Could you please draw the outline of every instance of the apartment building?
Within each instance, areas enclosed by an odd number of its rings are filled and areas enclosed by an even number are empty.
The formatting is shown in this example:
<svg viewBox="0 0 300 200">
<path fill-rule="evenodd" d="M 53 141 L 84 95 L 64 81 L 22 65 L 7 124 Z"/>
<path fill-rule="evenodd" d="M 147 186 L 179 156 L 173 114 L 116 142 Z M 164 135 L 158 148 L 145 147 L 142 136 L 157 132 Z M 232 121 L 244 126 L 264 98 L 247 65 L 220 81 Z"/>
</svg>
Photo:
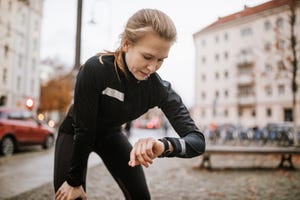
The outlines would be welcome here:
<svg viewBox="0 0 300 200">
<path fill-rule="evenodd" d="M 291 88 L 292 76 L 292 65 L 290 61 L 292 57 L 291 44 L 290 40 L 291 30 L 290 20 L 291 12 L 289 5 L 290 0 L 274 0 L 252 7 L 246 6 L 239 12 L 220 18 L 212 24 L 193 34 L 195 48 L 196 68 L 195 78 L 196 82 L 195 100 L 196 104 L 193 116 L 199 126 L 206 125 L 213 123 L 238 123 L 245 126 L 263 126 L 270 122 L 293 121 L 293 112 L 297 113 L 297 122 L 300 126 L 300 91 L 298 88 L 297 97 L 297 111 L 293 110 L 292 105 L 292 92 Z M 297 84 L 300 89 L 300 74 L 299 70 L 300 46 L 300 1 L 297 0 L 294 7 L 296 11 L 296 23 L 294 29 L 297 41 L 296 42 L 298 65 Z"/>
<path fill-rule="evenodd" d="M 40 91 L 39 68 L 41 32 L 41 28 L 43 8 L 43 0 L 0 0 L 0 82 L 0 96 L 1 104 L 11 107 L 24 107 L 26 99 L 32 99 L 36 105 L 32 109 L 36 109 L 38 104 Z"/>
</svg>

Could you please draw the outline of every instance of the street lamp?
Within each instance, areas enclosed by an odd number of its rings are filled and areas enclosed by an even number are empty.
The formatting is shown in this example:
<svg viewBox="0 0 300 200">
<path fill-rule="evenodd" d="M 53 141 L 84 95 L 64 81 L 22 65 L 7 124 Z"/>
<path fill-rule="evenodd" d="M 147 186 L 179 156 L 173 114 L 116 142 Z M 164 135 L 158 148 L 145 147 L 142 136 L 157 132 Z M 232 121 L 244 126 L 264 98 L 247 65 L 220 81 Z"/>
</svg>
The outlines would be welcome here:
<svg viewBox="0 0 300 200">
<path fill-rule="evenodd" d="M 76 40 L 75 57 L 75 63 L 74 70 L 76 71 L 80 68 L 80 64 L 81 48 L 81 34 L 82 16 L 82 0 L 78 0 L 77 3 L 77 23 L 76 36 Z"/>
</svg>

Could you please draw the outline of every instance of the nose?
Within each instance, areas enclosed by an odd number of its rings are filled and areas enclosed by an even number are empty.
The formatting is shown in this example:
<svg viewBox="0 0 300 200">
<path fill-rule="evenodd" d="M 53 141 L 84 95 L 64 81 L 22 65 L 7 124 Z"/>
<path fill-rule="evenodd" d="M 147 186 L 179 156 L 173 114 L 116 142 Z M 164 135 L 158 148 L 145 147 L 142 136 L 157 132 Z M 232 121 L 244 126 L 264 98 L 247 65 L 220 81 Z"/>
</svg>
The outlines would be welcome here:
<svg viewBox="0 0 300 200">
<path fill-rule="evenodd" d="M 156 65 L 152 64 L 149 64 L 147 67 L 147 68 L 150 72 L 151 73 L 155 72 L 156 68 Z"/>
</svg>

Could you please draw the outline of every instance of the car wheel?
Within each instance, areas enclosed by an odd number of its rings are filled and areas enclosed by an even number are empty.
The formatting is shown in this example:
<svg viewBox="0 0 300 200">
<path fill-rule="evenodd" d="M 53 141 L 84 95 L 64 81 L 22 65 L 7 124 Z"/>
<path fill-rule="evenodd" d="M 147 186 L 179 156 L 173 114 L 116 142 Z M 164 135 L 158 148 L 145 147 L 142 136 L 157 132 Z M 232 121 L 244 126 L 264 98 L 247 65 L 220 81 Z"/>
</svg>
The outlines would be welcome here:
<svg viewBox="0 0 300 200">
<path fill-rule="evenodd" d="M 2 141 L 1 149 L 1 153 L 5 156 L 9 156 L 13 155 L 13 154 L 15 150 L 15 144 L 13 139 L 9 137 L 5 137 Z"/>
<path fill-rule="evenodd" d="M 44 149 L 48 149 L 52 147 L 54 143 L 54 137 L 52 135 L 48 135 L 45 142 L 43 146 Z"/>
</svg>

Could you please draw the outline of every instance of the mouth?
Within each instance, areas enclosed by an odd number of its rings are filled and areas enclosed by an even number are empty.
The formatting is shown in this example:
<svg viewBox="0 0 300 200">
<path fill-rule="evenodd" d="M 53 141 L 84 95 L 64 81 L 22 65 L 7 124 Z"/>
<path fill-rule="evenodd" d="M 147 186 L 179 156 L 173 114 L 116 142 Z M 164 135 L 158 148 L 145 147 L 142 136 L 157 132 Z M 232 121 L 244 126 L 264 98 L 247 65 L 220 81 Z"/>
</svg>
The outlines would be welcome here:
<svg viewBox="0 0 300 200">
<path fill-rule="evenodd" d="M 146 73 L 142 71 L 140 71 L 141 74 L 146 77 L 150 76 L 150 74 L 148 73 Z"/>
</svg>

